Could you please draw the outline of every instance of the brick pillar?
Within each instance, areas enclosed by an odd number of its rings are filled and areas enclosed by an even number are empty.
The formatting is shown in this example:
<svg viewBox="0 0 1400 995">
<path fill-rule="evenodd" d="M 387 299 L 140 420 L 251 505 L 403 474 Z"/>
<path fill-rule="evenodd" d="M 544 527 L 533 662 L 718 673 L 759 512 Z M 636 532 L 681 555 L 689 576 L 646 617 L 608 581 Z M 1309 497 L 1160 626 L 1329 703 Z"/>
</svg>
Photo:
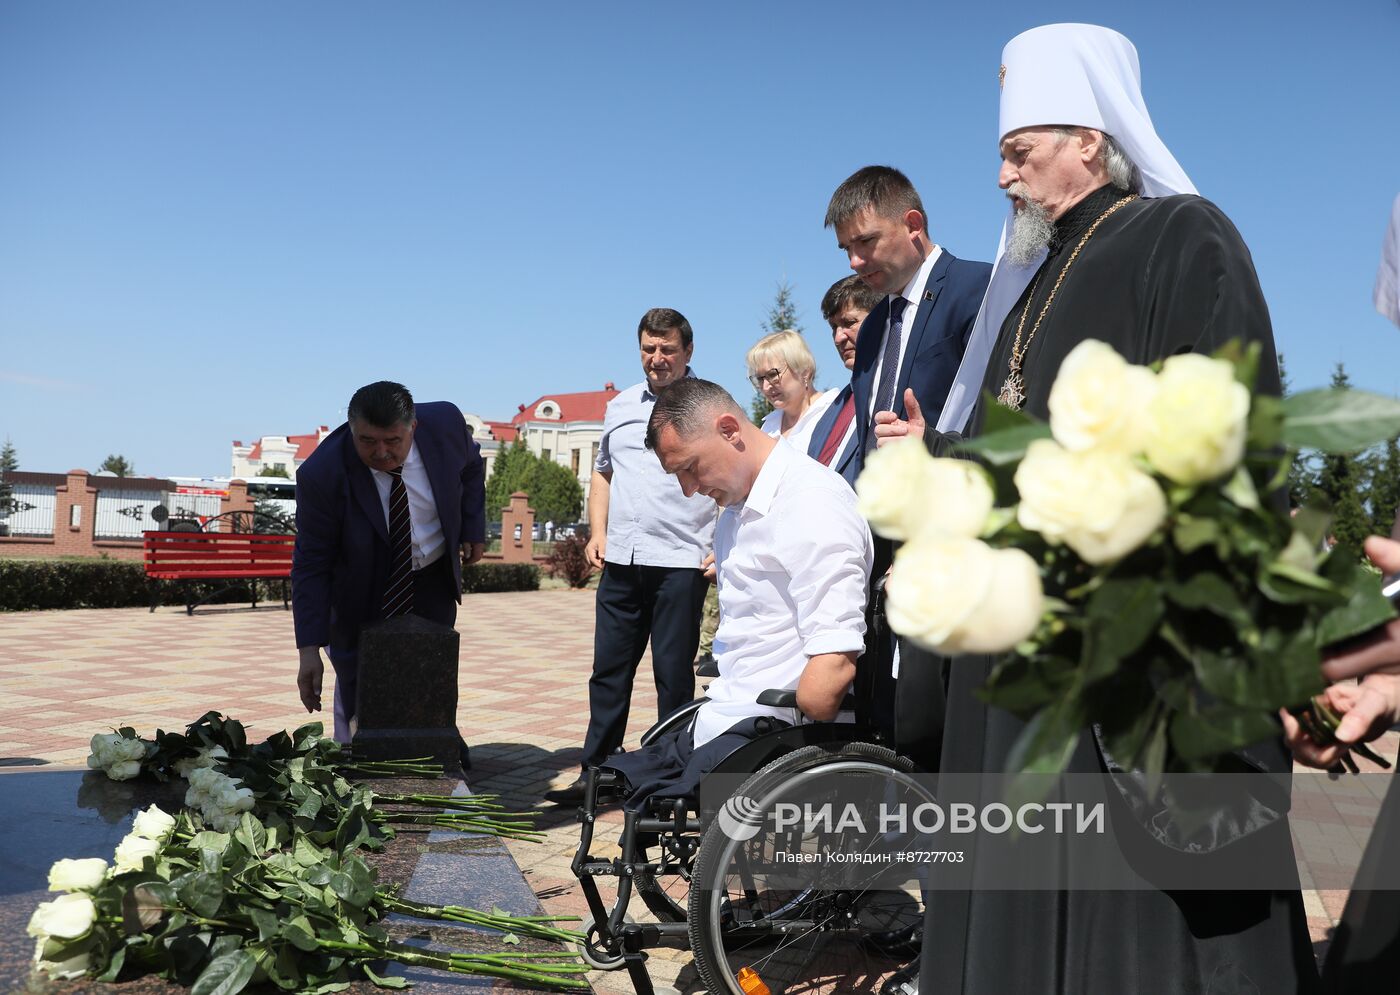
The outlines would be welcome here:
<svg viewBox="0 0 1400 995">
<path fill-rule="evenodd" d="M 53 554 L 60 556 L 97 556 L 93 540 L 98 489 L 90 485 L 88 472 L 80 468 L 68 471 L 66 484 L 56 487 Z"/>
<path fill-rule="evenodd" d="M 230 481 L 228 488 L 228 495 L 221 498 L 221 514 L 242 511 L 248 512 L 251 523 L 251 514 L 254 508 L 254 501 L 248 497 L 246 480 L 241 479 L 235 479 Z M 223 517 L 220 521 L 220 531 L 233 532 L 233 524 L 231 520 Z M 251 530 L 251 524 L 247 525 Z"/>
<path fill-rule="evenodd" d="M 523 492 L 516 492 L 511 495 L 509 505 L 503 510 L 502 525 L 502 560 L 506 563 L 533 563 L 533 528 L 535 513 L 528 505 L 528 496 Z"/>
</svg>

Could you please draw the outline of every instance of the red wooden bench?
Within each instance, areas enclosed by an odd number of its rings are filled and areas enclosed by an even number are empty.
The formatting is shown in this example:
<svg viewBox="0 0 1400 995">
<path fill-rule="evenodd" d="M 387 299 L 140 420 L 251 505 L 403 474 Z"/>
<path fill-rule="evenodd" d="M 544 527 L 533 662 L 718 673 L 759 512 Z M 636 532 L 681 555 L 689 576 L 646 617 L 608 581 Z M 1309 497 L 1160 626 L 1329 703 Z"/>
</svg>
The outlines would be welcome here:
<svg viewBox="0 0 1400 995">
<path fill-rule="evenodd" d="M 290 575 L 295 535 L 174 531 L 148 531 L 143 533 L 144 566 L 151 588 L 151 612 L 158 606 L 160 585 L 164 581 L 184 581 L 187 613 L 192 616 L 194 609 L 229 589 L 229 585 L 196 599 L 192 582 L 199 581 L 279 579 L 283 581 L 283 608 L 289 608 L 287 582 Z M 252 607 L 257 607 L 257 584 L 251 583 Z"/>
</svg>

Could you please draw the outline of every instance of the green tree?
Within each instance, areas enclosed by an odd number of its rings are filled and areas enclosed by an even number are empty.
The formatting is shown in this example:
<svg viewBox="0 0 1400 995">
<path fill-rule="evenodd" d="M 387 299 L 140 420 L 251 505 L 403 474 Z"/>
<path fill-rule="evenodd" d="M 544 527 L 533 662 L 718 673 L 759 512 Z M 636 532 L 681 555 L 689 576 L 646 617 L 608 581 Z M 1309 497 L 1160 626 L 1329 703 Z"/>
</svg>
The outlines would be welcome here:
<svg viewBox="0 0 1400 995">
<path fill-rule="evenodd" d="M 486 517 L 488 521 L 499 521 L 512 493 L 527 490 L 533 465 L 539 460 L 526 448 L 522 439 L 517 438 L 512 445 L 498 452 L 493 465 L 492 473 L 486 484 Z"/>
<path fill-rule="evenodd" d="M 262 477 L 291 479 L 290 475 L 284 466 L 277 464 L 278 465 L 265 466 L 258 472 L 257 476 Z"/>
<path fill-rule="evenodd" d="M 576 522 L 581 514 L 583 498 L 583 489 L 576 477 L 564 466 L 552 461 L 537 460 L 526 490 L 530 497 L 530 505 L 534 508 L 537 522 L 552 521 L 556 523 Z"/>
<path fill-rule="evenodd" d="M 13 509 L 13 488 L 9 476 L 19 468 L 19 464 L 15 447 L 7 435 L 4 445 L 0 449 L 0 521 L 6 519 Z"/>
<path fill-rule="evenodd" d="M 1370 488 L 1370 465 L 1364 454 L 1356 453 L 1326 454 L 1319 461 L 1315 490 L 1327 501 L 1332 513 L 1331 533 L 1339 543 L 1353 550 L 1359 555 L 1364 538 L 1370 533 L 1370 514 L 1364 502 Z M 1333 372 L 1330 387 L 1335 390 L 1350 390 L 1351 384 L 1343 364 L 1339 362 Z"/>
<path fill-rule="evenodd" d="M 784 280 L 779 283 L 774 301 L 761 325 L 764 335 L 784 330 L 803 331 L 799 321 L 799 314 L 793 298 L 793 287 Z M 751 415 L 755 425 L 760 425 L 773 408 L 761 390 L 755 388 L 751 404 Z"/>
<path fill-rule="evenodd" d="M 98 472 L 110 472 L 119 477 L 126 477 L 133 476 L 135 472 L 133 466 L 124 456 L 117 454 L 110 454 L 98 468 Z"/>
<path fill-rule="evenodd" d="M 1314 499 L 1314 493 L 1318 487 L 1316 470 L 1313 465 L 1316 458 L 1316 454 L 1301 450 L 1294 453 L 1289 470 L 1288 483 L 1289 507 L 1301 508 Z M 1292 392 L 1291 383 L 1287 373 L 1284 354 L 1279 352 L 1278 359 L 1282 395 L 1286 397 Z"/>
<path fill-rule="evenodd" d="M 575 476 L 565 467 L 557 463 L 540 459 L 518 438 L 512 445 L 498 454 L 486 486 L 487 516 L 490 521 L 499 521 L 512 493 L 519 491 L 528 494 L 538 522 L 552 521 L 560 523 L 577 521 L 582 511 L 583 490 Z"/>
<path fill-rule="evenodd" d="M 1382 447 L 1372 462 L 1372 472 L 1369 491 L 1369 501 L 1371 513 L 1371 532 L 1381 535 L 1389 535 L 1395 520 L 1397 510 L 1400 506 L 1400 440 L 1392 439 Z"/>
</svg>

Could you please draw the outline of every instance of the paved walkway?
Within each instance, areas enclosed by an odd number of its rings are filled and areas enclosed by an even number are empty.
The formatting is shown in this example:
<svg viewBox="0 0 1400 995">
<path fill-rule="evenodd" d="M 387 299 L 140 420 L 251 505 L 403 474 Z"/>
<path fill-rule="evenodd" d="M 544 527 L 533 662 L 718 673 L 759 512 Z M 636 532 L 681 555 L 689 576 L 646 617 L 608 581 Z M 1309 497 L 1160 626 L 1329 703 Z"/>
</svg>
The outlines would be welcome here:
<svg viewBox="0 0 1400 995">
<path fill-rule="evenodd" d="M 0 614 L 0 760 L 29 757 L 52 763 L 83 764 L 92 733 L 127 724 L 147 734 L 156 727 L 179 729 L 206 710 L 217 709 L 245 722 L 256 740 L 308 720 L 295 691 L 296 662 L 290 614 L 278 608 L 209 607 L 188 618 L 181 608 L 104 610 Z M 545 789 L 573 779 L 587 722 L 586 685 L 591 666 L 593 591 L 562 591 L 469 595 L 458 619 L 463 645 L 458 723 L 472 749 L 471 785 L 477 792 L 497 792 L 521 808 L 538 806 Z M 1333 884 L 1332 865 L 1356 859 L 1376 805 L 1376 781 L 1351 803 L 1338 806 L 1311 796 L 1293 823 L 1311 930 L 1321 944 L 1339 916 L 1347 894 L 1342 888 L 1313 889 L 1312 884 Z M 547 910 L 563 914 L 587 914 L 569 865 L 579 834 L 572 814 L 545 806 L 540 822 L 549 835 L 546 844 L 510 843 L 510 850 Z M 655 983 L 692 993 L 700 988 L 687 950 L 656 951 L 649 964 Z M 655 716 L 655 696 L 645 660 L 634 696 L 629 748 Z M 599 991 L 631 992 L 625 971 L 591 976 Z M 614 843 L 621 819 L 614 810 L 606 814 L 595 853 Z M 1383 739 L 1379 752 L 1395 758 L 1395 735 Z"/>
</svg>

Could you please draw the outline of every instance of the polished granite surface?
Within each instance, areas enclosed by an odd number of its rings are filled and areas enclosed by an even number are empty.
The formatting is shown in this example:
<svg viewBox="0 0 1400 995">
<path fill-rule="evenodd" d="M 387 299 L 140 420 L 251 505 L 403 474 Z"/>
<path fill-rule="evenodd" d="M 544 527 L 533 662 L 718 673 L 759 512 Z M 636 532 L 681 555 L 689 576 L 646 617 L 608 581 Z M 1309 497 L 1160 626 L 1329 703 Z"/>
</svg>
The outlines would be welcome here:
<svg viewBox="0 0 1400 995">
<path fill-rule="evenodd" d="M 89 980 L 57 983 L 42 982 L 29 977 L 33 943 L 24 929 L 36 905 L 55 896 L 47 891 L 47 870 L 59 857 L 101 857 L 110 861 L 113 850 L 130 829 L 135 813 L 153 802 L 173 812 L 179 806 L 185 783 L 161 784 L 146 778 L 124 783 L 109 782 L 101 773 L 75 768 L 39 767 L 0 769 L 0 992 L 117 992 L 129 995 L 182 991 L 180 987 L 152 977 L 103 986 Z M 540 915 L 540 905 L 505 847 L 493 837 L 439 830 L 401 829 L 383 853 L 367 855 L 382 884 L 399 884 L 406 898 L 425 903 L 460 904 L 486 910 L 498 907 L 516 915 Z M 392 934 L 411 943 L 462 950 L 502 948 L 493 932 L 454 924 L 420 922 L 395 916 L 389 920 Z M 507 990 L 517 987 L 501 981 L 465 977 L 389 964 L 389 973 L 406 975 L 419 993 Z M 372 781 L 379 790 L 460 793 L 467 789 L 459 778 L 436 781 Z M 515 950 L 559 948 L 526 939 Z M 356 982 L 352 992 L 381 991 L 367 982 Z"/>
</svg>

